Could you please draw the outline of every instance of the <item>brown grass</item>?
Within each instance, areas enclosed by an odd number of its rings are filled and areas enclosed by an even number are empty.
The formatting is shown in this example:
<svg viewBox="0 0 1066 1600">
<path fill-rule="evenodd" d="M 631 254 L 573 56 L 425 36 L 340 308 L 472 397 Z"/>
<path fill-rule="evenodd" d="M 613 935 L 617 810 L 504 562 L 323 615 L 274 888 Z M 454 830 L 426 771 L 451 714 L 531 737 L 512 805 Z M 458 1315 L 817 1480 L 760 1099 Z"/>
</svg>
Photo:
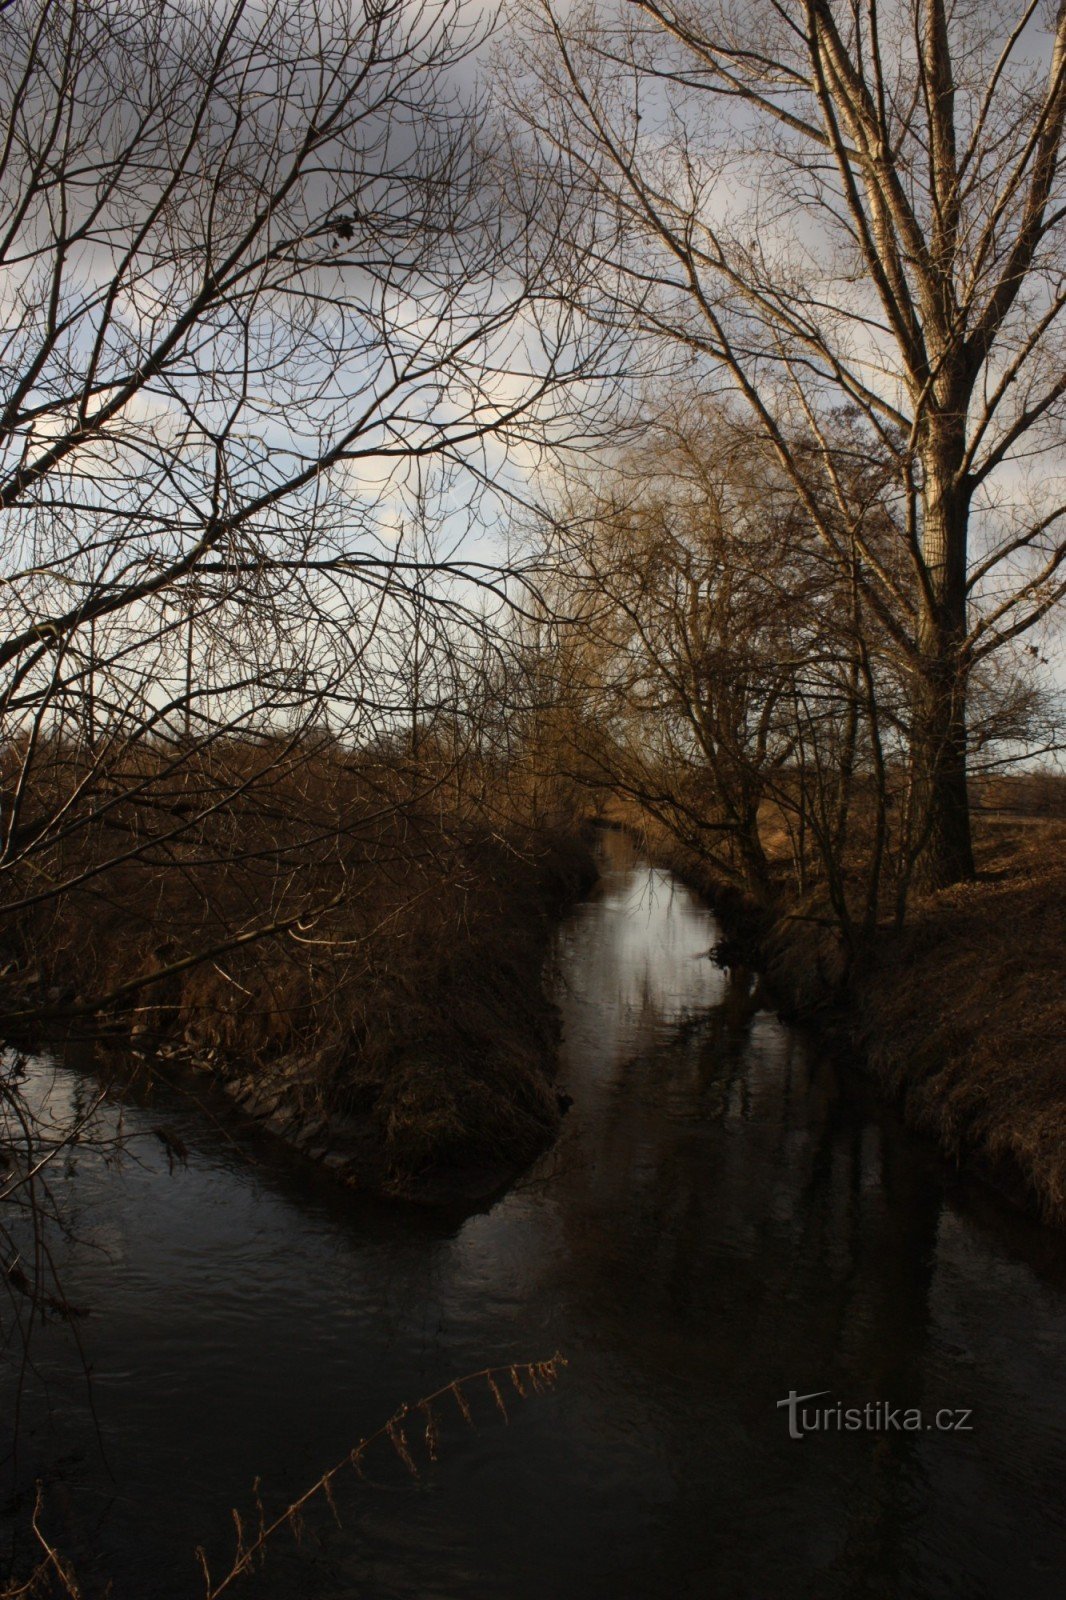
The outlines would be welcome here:
<svg viewBox="0 0 1066 1600">
<path fill-rule="evenodd" d="M 937 895 L 916 906 L 912 923 L 897 937 L 883 936 L 852 991 L 853 1010 L 870 1065 L 903 1105 L 909 1120 L 934 1134 L 947 1154 L 972 1162 L 1016 1191 L 1024 1191 L 1048 1220 L 1066 1224 L 1066 980 L 1062 961 L 1066 945 L 1066 818 L 1024 807 L 1020 790 L 1013 791 L 1010 809 L 977 814 L 978 880 Z"/>
<path fill-rule="evenodd" d="M 912 1124 L 932 1134 L 948 1156 L 982 1172 L 1060 1227 L 1066 1220 L 1066 779 L 1045 773 L 994 778 L 973 787 L 977 881 L 911 903 L 907 925 L 898 934 L 884 923 L 852 964 L 816 886 L 803 902 L 784 894 L 774 911 L 718 880 L 704 861 L 684 851 L 653 823 L 643 825 L 649 848 L 715 903 L 738 957 L 762 966 L 786 1011 L 822 1026 L 854 1056 L 858 1050 Z M 766 844 L 772 856 L 781 854 L 781 832 L 768 812 Z M 616 820 L 639 829 L 642 820 L 620 811 Z"/>
<path fill-rule="evenodd" d="M 139 1048 L 148 1058 L 162 1050 L 212 1070 L 254 1115 L 355 1182 L 396 1193 L 426 1195 L 468 1181 L 480 1192 L 532 1158 L 557 1131 L 559 1113 L 551 1083 L 557 1023 L 540 979 L 556 911 L 588 879 L 591 860 L 562 815 L 535 818 L 506 771 L 435 772 L 429 755 L 417 768 L 385 752 L 356 755 L 328 745 L 287 754 L 235 742 L 191 758 L 174 771 L 139 749 L 135 769 L 111 769 L 81 800 L 83 825 L 44 839 L 6 879 L 9 907 L 41 884 L 71 884 L 0 920 L 7 1019 L 31 1018 Z M 26 812 L 56 813 L 56 792 L 78 779 L 76 752 L 48 750 Z M 93 820 L 105 783 L 121 794 L 143 786 Z M 229 796 L 219 809 L 202 818 L 204 796 Z M 273 926 L 276 930 L 236 945 L 232 938 Z M 478 790 L 477 805 L 463 799 L 463 782 Z M 200 818 L 175 834 L 175 819 Z M 212 959 L 181 965 L 208 950 Z"/>
</svg>

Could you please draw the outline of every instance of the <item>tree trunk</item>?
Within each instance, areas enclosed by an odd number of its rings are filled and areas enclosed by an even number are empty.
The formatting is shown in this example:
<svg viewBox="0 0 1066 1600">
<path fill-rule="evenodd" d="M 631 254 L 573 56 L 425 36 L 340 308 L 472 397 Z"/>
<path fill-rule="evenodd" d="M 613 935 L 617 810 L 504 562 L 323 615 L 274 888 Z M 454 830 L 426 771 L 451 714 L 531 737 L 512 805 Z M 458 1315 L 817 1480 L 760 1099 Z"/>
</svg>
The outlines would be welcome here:
<svg viewBox="0 0 1066 1600">
<path fill-rule="evenodd" d="M 919 888 L 933 891 L 973 877 L 974 871 L 967 778 L 966 665 L 961 651 L 966 634 L 966 576 L 968 496 L 957 475 L 963 447 L 962 430 L 957 425 L 948 432 L 934 431 L 925 453 L 922 550 L 929 585 L 922 595 L 918 631 L 919 658 L 914 697 L 912 739 L 915 882 Z"/>
<path fill-rule="evenodd" d="M 914 783 L 915 882 L 919 888 L 933 891 L 973 877 L 974 872 L 967 779 L 965 688 L 948 650 L 924 660 L 916 691 L 912 743 Z"/>
<path fill-rule="evenodd" d="M 739 850 L 743 873 L 747 886 L 752 889 L 759 899 L 765 901 L 770 897 L 771 878 L 769 865 L 762 842 L 758 822 L 759 798 L 757 794 L 753 800 L 746 795 L 740 809 L 740 814 L 735 835 Z"/>
</svg>

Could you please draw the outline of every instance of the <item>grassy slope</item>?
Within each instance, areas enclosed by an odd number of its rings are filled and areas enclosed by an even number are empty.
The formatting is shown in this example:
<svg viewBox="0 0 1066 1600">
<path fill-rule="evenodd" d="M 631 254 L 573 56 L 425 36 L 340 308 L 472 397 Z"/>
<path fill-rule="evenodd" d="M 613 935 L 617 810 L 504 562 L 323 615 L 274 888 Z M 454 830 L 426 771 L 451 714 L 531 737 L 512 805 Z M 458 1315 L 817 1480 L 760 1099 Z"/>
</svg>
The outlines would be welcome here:
<svg viewBox="0 0 1066 1600">
<path fill-rule="evenodd" d="M 848 980 L 839 942 L 830 929 L 801 913 L 768 917 L 735 888 L 718 884 L 704 864 L 679 849 L 651 824 L 648 847 L 714 902 L 730 936 L 758 957 L 786 1009 L 840 1039 L 849 1053 L 859 1050 L 890 1096 L 900 1100 L 908 1121 L 935 1136 L 946 1154 L 981 1172 L 1060 1227 L 1066 1224 L 1066 783 L 1055 778 L 1017 778 L 984 786 L 974 812 L 978 880 L 912 904 L 909 923 L 899 936 L 884 928 Z M 640 819 L 628 813 L 618 819 L 639 827 Z"/>
<path fill-rule="evenodd" d="M 526 839 L 521 855 L 484 840 L 468 857 L 467 883 L 461 897 L 445 884 L 417 917 L 409 910 L 391 933 L 378 932 L 368 964 L 332 997 L 333 1020 L 260 1055 L 251 1067 L 238 1015 L 233 1044 L 214 1045 L 225 1022 L 225 995 L 189 992 L 180 1008 L 179 1023 L 185 1038 L 209 1054 L 237 1100 L 253 1115 L 266 1117 L 274 1130 L 358 1187 L 423 1201 L 473 1200 L 498 1189 L 553 1140 L 561 1117 L 552 1083 L 558 1039 L 558 1016 L 541 979 L 557 915 L 595 875 L 587 849 L 566 835 Z"/>
<path fill-rule="evenodd" d="M 28 1047 L 66 1031 L 122 1058 L 131 1043 L 150 1062 L 161 1053 L 209 1071 L 254 1115 L 359 1186 L 429 1198 L 440 1192 L 482 1194 L 528 1162 L 558 1131 L 559 1109 L 552 1083 L 559 1022 L 541 976 L 557 914 L 595 874 L 588 849 L 574 834 L 566 807 L 535 823 L 507 772 L 461 773 L 489 795 L 474 806 L 389 754 L 363 757 L 326 744 L 300 749 L 242 794 L 239 781 L 260 757 L 257 748 L 231 740 L 173 773 L 144 753 L 145 794 L 120 770 L 114 784 L 124 799 L 99 821 L 91 814 L 9 876 L 10 905 L 27 896 L 27 909 L 4 919 L 0 949 L 0 1008 L 11 1036 Z M 78 754 L 56 745 L 54 769 L 71 788 Z M 29 802 L 47 816 L 54 808 L 47 766 Z M 240 945 L 226 943 L 234 933 L 285 921 L 278 933 Z M 200 810 L 203 797 L 236 792 L 227 808 Z M 179 808 L 194 818 L 175 840 L 168 836 Z M 133 988 L 114 1006 L 99 1003 L 122 984 Z M 67 884 L 63 892 L 33 896 L 40 882 Z M 180 964 L 206 949 L 216 956 L 191 967 Z"/>
<path fill-rule="evenodd" d="M 1066 821 L 1001 812 L 977 818 L 979 880 L 937 895 L 916 907 L 913 922 L 898 938 L 882 936 L 865 971 L 854 981 L 849 999 L 853 1022 L 872 1069 L 901 1101 L 910 1121 L 934 1134 L 947 1154 L 967 1160 L 1030 1198 L 1050 1221 L 1066 1224 Z"/>
</svg>

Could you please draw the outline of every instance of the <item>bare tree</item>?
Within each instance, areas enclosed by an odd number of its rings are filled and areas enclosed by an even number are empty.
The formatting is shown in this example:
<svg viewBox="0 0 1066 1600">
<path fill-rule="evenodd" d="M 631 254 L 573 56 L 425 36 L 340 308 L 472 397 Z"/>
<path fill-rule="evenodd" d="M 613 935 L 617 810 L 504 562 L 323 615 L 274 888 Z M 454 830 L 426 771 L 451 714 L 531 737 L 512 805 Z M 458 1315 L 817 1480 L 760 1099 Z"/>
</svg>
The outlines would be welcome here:
<svg viewBox="0 0 1066 1600">
<path fill-rule="evenodd" d="M 243 848 L 225 817 L 262 791 L 280 867 L 284 884 L 294 839 L 273 807 L 322 739 L 366 743 L 412 712 L 406 627 L 417 616 L 422 700 L 430 652 L 459 651 L 482 592 L 504 593 L 505 573 L 461 558 L 459 534 L 516 443 L 531 444 L 565 415 L 567 386 L 585 363 L 588 340 L 545 297 L 552 249 L 533 257 L 528 215 L 504 205 L 482 101 L 469 82 L 485 34 L 458 0 L 332 0 L 79 6 L 31 0 L 0 12 L 3 121 L 0 131 L 0 257 L 4 268 L 0 357 L 0 503 L 5 535 L 0 601 L 0 883 L 0 940 L 10 958 L 26 913 L 135 860 L 186 870 L 191 852 L 216 861 Z M 403 517 L 432 493 L 450 525 L 446 560 L 403 548 Z M 524 194 L 542 226 L 554 203 L 528 178 Z M 297 914 L 293 897 L 280 893 L 262 930 Z M 318 837 L 322 816 L 296 815 L 296 837 Z M 233 937 L 256 932 L 243 918 Z"/>
<path fill-rule="evenodd" d="M 540 150 L 553 152 L 574 199 L 574 229 L 601 260 L 600 298 L 584 294 L 593 315 L 635 326 L 741 393 L 841 572 L 859 555 L 863 604 L 893 636 L 908 673 L 917 877 L 932 888 L 969 875 L 973 868 L 967 789 L 967 687 L 976 665 L 1043 619 L 1062 597 L 1064 362 L 1064 204 L 1060 160 L 1066 105 L 1066 6 L 1029 0 L 948 6 L 943 0 L 835 4 L 835 0 L 688 0 L 562 7 L 539 0 L 511 97 Z M 846 416 L 858 451 L 892 466 L 874 520 L 891 515 L 908 572 L 884 565 L 870 539 L 871 505 L 834 466 L 835 422 Z M 812 475 L 810 440 L 822 457 Z"/>
<path fill-rule="evenodd" d="M 787 877 L 781 847 L 782 826 L 792 839 L 793 894 L 807 895 L 810 862 L 842 927 L 850 927 L 855 898 L 845 885 L 850 823 L 859 794 L 863 842 L 870 845 L 863 918 L 876 916 L 884 857 L 887 749 L 896 754 L 894 655 L 883 633 L 864 615 L 855 574 L 842 573 L 796 500 L 780 463 L 744 417 L 682 395 L 662 412 L 642 443 L 556 501 L 546 554 L 560 614 L 558 692 L 568 711 L 565 745 L 584 779 L 628 795 L 717 877 L 738 880 L 764 902 L 773 900 Z M 838 472 L 853 474 L 857 467 L 838 457 Z"/>
<path fill-rule="evenodd" d="M 560 611 L 572 619 L 561 629 L 561 692 L 572 700 L 570 741 L 585 776 L 632 798 L 720 871 L 766 892 L 770 874 L 759 831 L 759 813 L 771 769 L 789 758 L 791 741 L 782 728 L 781 699 L 793 677 L 794 653 L 788 634 L 799 618 L 787 615 L 780 602 L 802 558 L 785 533 L 792 507 L 782 505 L 736 431 L 722 418 L 698 427 L 689 416 L 680 432 L 659 425 L 643 445 L 558 505 L 547 552 Z"/>
</svg>

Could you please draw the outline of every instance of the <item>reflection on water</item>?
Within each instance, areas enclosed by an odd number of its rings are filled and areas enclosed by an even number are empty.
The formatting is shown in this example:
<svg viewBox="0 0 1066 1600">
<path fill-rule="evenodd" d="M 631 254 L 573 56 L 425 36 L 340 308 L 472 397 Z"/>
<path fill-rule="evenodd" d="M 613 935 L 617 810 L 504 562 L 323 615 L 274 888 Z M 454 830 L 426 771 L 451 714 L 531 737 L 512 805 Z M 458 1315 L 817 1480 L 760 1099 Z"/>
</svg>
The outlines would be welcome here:
<svg viewBox="0 0 1066 1600">
<path fill-rule="evenodd" d="M 871 1097 L 858 1077 L 837 1070 L 763 1008 L 746 975 L 724 976 L 707 958 L 716 924 L 678 882 L 636 860 L 622 836 L 606 837 L 602 883 L 560 931 L 556 970 L 566 1029 L 559 1082 L 575 1100 L 560 1141 L 501 1203 L 461 1224 L 375 1205 L 341 1193 L 274 1145 L 161 1090 L 156 1105 L 126 1105 L 126 1126 L 148 1130 L 164 1118 L 190 1148 L 189 1166 L 170 1171 L 162 1146 L 148 1137 L 117 1168 L 81 1154 L 57 1178 L 77 1239 L 57 1247 L 66 1295 L 97 1308 L 80 1329 L 90 1384 L 66 1329 L 39 1329 L 23 1384 L 18 1452 L 7 1464 L 8 1522 L 24 1526 L 33 1478 L 46 1479 L 49 1532 L 80 1562 L 85 1591 L 176 1598 L 200 1593 L 192 1549 L 227 1550 L 230 1505 L 246 1505 L 257 1474 L 268 1506 L 282 1505 L 395 1407 L 468 1369 L 563 1351 L 570 1364 L 556 1393 L 522 1404 L 506 1427 L 486 1408 L 473 1431 L 447 1422 L 440 1461 L 415 1483 L 384 1459 L 368 1485 L 350 1484 L 338 1499 L 343 1526 L 314 1520 L 301 1550 L 281 1542 L 250 1593 L 321 1600 L 336 1596 L 527 1600 L 660 1597 L 1058 1597 L 1066 1564 L 1066 1280 L 1053 1239 L 961 1185 Z M 791 1441 L 779 1402 L 790 1391 L 830 1390 L 827 1402 L 973 1410 L 969 1434 L 822 1434 Z M 18 1353 L 8 1345 L 0 1441 L 10 1457 Z M 83 1076 L 66 1066 L 55 1073 L 56 1101 L 88 1094 Z"/>
</svg>

